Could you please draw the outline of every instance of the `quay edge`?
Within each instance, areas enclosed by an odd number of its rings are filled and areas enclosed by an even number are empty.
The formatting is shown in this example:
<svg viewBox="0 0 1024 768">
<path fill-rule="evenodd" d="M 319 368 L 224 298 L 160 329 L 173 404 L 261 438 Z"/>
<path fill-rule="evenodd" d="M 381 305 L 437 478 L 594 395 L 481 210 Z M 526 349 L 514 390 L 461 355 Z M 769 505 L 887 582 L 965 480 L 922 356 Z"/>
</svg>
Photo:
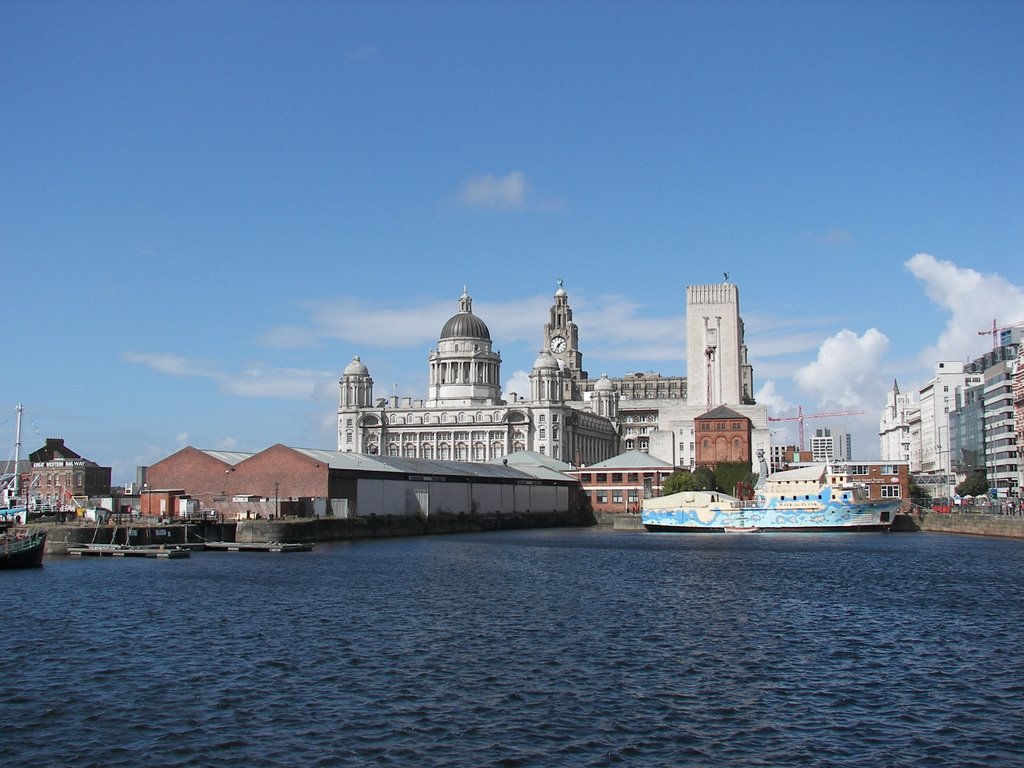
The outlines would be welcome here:
<svg viewBox="0 0 1024 768">
<path fill-rule="evenodd" d="M 590 512 L 551 511 L 512 513 L 437 513 L 426 516 L 417 515 L 407 516 L 391 515 L 348 518 L 300 518 L 256 519 L 225 522 L 210 521 L 166 524 L 134 523 L 129 527 L 50 523 L 30 526 L 44 528 L 48 534 L 46 556 L 66 556 L 70 547 L 89 544 L 176 545 L 206 541 L 295 544 L 396 537 L 541 528 L 594 526 L 596 521 Z"/>
</svg>

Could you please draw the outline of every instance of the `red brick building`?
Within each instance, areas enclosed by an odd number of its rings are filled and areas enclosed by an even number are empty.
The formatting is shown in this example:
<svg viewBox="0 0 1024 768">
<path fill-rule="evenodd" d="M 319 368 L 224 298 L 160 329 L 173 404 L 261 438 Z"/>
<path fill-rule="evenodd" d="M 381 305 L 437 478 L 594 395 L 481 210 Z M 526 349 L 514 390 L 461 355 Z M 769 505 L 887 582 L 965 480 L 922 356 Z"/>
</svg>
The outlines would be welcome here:
<svg viewBox="0 0 1024 768">
<path fill-rule="evenodd" d="M 111 469 L 84 458 L 66 446 L 62 438 L 47 438 L 44 447 L 30 453 L 31 475 L 27 487 L 31 489 L 31 495 L 38 499 L 38 503 L 56 508 L 69 508 L 75 503 L 85 504 L 87 498 L 109 495 L 111 490 Z"/>
<path fill-rule="evenodd" d="M 485 464 L 376 456 L 351 452 L 292 448 L 278 444 L 258 453 L 208 451 L 187 447 L 149 467 L 141 494 L 144 516 L 177 516 L 191 504 L 226 517 L 247 517 L 249 512 L 270 516 L 311 514 L 319 516 L 399 515 L 478 511 L 482 513 L 570 511 L 577 508 L 577 482 L 552 469 L 505 461 Z"/>
<path fill-rule="evenodd" d="M 644 499 L 660 496 L 664 480 L 676 471 L 676 467 L 641 451 L 630 451 L 611 458 L 585 467 L 564 471 L 568 475 L 578 479 L 583 493 L 589 498 L 592 511 L 610 513 L 638 512 Z"/>
<path fill-rule="evenodd" d="M 695 462 L 697 466 L 704 465 L 711 467 L 722 462 L 751 464 L 752 424 L 750 419 L 723 405 L 715 408 L 694 419 L 695 439 Z"/>
</svg>

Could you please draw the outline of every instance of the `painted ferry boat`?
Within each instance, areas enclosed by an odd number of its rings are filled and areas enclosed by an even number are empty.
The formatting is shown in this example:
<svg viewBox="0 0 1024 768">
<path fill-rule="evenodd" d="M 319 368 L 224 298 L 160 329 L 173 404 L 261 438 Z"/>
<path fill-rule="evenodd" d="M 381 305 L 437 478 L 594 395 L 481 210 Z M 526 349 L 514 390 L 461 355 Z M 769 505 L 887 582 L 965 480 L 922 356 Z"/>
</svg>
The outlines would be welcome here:
<svg viewBox="0 0 1024 768">
<path fill-rule="evenodd" d="M 648 531 L 675 532 L 699 531 L 714 532 L 749 531 L 887 531 L 901 503 L 901 499 L 871 500 L 864 486 L 854 483 L 844 468 L 828 464 L 816 464 L 778 472 L 768 476 L 766 463 L 761 455 L 761 477 L 751 499 L 743 499 L 719 492 L 689 491 L 648 499 L 643 502 L 642 523 Z"/>
</svg>

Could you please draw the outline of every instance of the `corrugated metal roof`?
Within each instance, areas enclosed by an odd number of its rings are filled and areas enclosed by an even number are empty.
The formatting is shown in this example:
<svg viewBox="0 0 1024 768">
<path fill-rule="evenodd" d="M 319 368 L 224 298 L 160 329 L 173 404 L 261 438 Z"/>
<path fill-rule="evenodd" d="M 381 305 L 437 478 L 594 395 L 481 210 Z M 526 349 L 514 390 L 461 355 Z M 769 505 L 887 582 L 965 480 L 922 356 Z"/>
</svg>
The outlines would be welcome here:
<svg viewBox="0 0 1024 768">
<path fill-rule="evenodd" d="M 507 464 L 511 466 L 522 467 L 526 466 L 533 467 L 545 467 L 560 472 L 564 472 L 574 468 L 570 464 L 534 451 L 517 451 L 503 457 L 491 460 L 489 464 Z"/>
<path fill-rule="evenodd" d="M 204 453 L 216 459 L 233 466 L 255 455 L 254 453 L 214 450 L 199 449 Z"/>
<path fill-rule="evenodd" d="M 777 472 L 769 476 L 768 480 L 779 481 L 813 481 L 821 479 L 824 473 L 825 465 L 821 464 L 814 464 Z"/>
<path fill-rule="evenodd" d="M 641 451 L 633 450 L 587 466 L 586 469 L 645 468 L 674 468 L 671 464 Z"/>
<path fill-rule="evenodd" d="M 559 467 L 572 468 L 567 464 L 551 459 L 541 462 L 545 457 L 539 454 L 519 457 L 521 463 L 512 462 L 511 455 L 507 464 L 500 459 L 495 462 L 476 463 L 380 456 L 348 452 L 288 447 L 288 449 L 305 455 L 333 469 L 369 472 L 380 472 L 413 475 L 521 479 L 531 479 L 570 481 L 574 479 L 562 473 Z M 233 466 L 258 454 L 254 453 L 208 450 L 201 450 L 206 454 L 229 465 Z"/>
<path fill-rule="evenodd" d="M 478 477 L 520 479 L 539 476 L 528 467 L 518 468 L 501 464 L 488 464 L 396 457 L 390 457 L 314 449 L 292 448 L 297 452 L 302 453 L 323 463 L 334 469 L 340 469 L 357 471 L 390 472 L 402 474 L 462 477 Z M 570 479 L 555 472 L 561 480 Z"/>
</svg>

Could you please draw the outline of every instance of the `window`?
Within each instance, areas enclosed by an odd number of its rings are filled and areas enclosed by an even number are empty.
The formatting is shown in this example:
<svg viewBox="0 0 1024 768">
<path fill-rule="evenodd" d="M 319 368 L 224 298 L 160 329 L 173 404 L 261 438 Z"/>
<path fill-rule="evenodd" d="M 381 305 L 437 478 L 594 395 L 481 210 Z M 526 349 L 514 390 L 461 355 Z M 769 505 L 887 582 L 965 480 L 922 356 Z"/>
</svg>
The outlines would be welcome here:
<svg viewBox="0 0 1024 768">
<path fill-rule="evenodd" d="M 882 485 L 880 488 L 882 498 L 900 498 L 900 485 Z"/>
<path fill-rule="evenodd" d="M 601 504 L 607 503 L 607 491 L 603 490 L 598 490 L 595 494 L 596 499 L 596 503 Z"/>
<path fill-rule="evenodd" d="M 628 503 L 633 504 L 638 503 L 639 499 L 639 493 L 637 489 L 632 489 L 628 491 Z"/>
<path fill-rule="evenodd" d="M 622 473 L 612 473 L 611 478 L 612 483 L 622 483 Z"/>
<path fill-rule="evenodd" d="M 546 429 L 542 427 L 538 431 L 538 437 L 541 441 L 542 440 L 546 439 Z"/>
<path fill-rule="evenodd" d="M 612 499 L 613 503 L 620 504 L 623 502 L 623 494 L 621 490 L 613 490 L 612 495 Z"/>
<path fill-rule="evenodd" d="M 592 477 L 590 473 L 580 473 L 580 481 L 583 483 L 587 483 L 591 482 L 591 477 Z"/>
</svg>

